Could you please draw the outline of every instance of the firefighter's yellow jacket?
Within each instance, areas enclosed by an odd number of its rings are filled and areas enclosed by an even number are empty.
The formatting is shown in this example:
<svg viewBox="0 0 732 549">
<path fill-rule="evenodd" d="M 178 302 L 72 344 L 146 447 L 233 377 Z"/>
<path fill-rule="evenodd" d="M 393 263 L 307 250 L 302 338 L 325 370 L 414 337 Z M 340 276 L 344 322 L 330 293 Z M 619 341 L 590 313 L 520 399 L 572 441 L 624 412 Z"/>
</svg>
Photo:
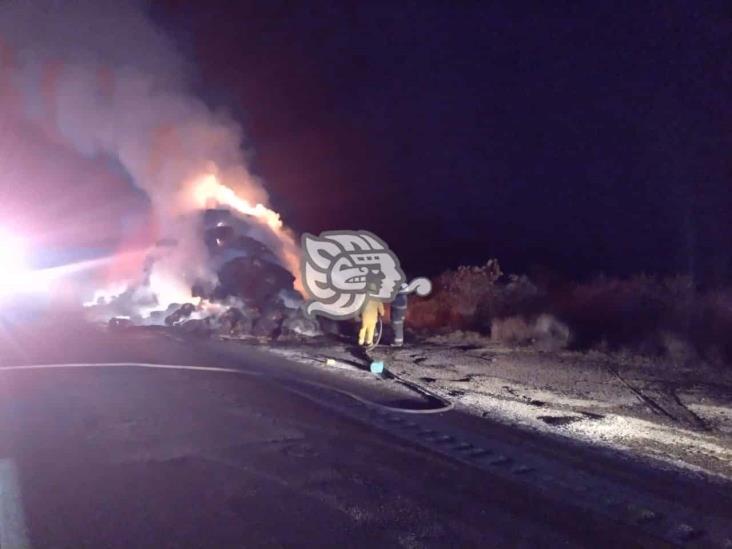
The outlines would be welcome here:
<svg viewBox="0 0 732 549">
<path fill-rule="evenodd" d="M 384 315 L 384 306 L 381 301 L 373 300 L 368 300 L 363 309 L 361 315 L 361 328 L 359 332 L 359 345 L 372 345 L 376 325 L 379 317 Z"/>
</svg>

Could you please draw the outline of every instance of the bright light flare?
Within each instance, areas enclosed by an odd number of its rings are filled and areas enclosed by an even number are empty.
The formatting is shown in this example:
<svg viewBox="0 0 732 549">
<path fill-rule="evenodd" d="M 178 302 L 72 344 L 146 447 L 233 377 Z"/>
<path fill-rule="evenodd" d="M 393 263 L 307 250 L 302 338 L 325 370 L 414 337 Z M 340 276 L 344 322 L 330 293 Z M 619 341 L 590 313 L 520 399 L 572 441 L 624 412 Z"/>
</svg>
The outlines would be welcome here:
<svg viewBox="0 0 732 549">
<path fill-rule="evenodd" d="M 164 310 L 174 303 L 181 304 L 193 301 L 190 285 L 187 284 L 173 275 L 159 269 L 154 269 L 149 278 L 149 287 L 152 292 L 156 296 L 157 304 L 149 308 L 146 312 L 148 314 L 153 311 L 158 310 Z"/>
<path fill-rule="evenodd" d="M 0 265 L 5 272 L 12 272 L 14 273 L 25 270 L 25 247 L 22 242 L 18 238 L 5 234 L 0 233 Z"/>
<path fill-rule="evenodd" d="M 39 286 L 45 286 L 37 275 L 28 268 L 24 243 L 17 237 L 4 233 L 0 233 L 0 295 L 5 295 L 41 289 Z"/>
</svg>

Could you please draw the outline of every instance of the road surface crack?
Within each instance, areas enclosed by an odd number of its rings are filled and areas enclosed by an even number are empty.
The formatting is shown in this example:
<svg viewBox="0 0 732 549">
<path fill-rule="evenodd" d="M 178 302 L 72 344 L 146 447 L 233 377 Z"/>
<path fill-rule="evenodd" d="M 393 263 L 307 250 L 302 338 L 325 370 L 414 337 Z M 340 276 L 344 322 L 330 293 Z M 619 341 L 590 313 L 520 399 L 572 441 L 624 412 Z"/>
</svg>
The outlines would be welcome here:
<svg viewBox="0 0 732 549">
<path fill-rule="evenodd" d="M 608 366 L 609 371 L 654 412 L 667 418 L 676 423 L 680 423 L 692 428 L 700 430 L 710 430 L 710 427 L 696 414 L 692 411 L 681 401 L 673 387 L 665 387 L 658 389 L 638 388 L 629 382 L 615 369 Z M 653 397 L 648 394 L 649 390 L 653 392 Z"/>
</svg>

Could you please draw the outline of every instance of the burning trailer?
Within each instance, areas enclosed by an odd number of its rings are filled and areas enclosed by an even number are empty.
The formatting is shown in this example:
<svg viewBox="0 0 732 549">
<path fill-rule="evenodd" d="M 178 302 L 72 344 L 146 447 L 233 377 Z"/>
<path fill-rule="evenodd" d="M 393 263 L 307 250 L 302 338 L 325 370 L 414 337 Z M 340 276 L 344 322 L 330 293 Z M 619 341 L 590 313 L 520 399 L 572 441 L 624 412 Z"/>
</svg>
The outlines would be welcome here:
<svg viewBox="0 0 732 549">
<path fill-rule="evenodd" d="M 169 277 L 166 266 L 177 262 L 171 260 L 188 244 L 172 239 L 160 240 L 148 253 L 141 278 L 127 285 L 119 292 L 101 293 L 86 305 L 96 320 L 108 321 L 113 326 L 140 325 L 159 325 L 173 328 L 189 335 L 270 338 L 286 336 L 315 336 L 322 333 L 318 320 L 307 318 L 302 308 L 303 297 L 296 287 L 296 278 L 285 266 L 285 245 L 273 228 L 254 216 L 233 211 L 225 206 L 195 211 L 193 225 L 199 228 L 206 268 L 203 275 L 184 284 L 185 276 Z"/>
</svg>

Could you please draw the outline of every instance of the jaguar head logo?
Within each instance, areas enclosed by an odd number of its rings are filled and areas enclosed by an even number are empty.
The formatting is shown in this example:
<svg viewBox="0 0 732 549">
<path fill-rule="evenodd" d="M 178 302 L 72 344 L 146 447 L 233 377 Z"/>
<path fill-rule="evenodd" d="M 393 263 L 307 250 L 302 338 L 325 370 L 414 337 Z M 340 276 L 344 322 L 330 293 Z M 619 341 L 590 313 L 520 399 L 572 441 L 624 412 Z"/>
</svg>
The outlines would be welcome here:
<svg viewBox="0 0 732 549">
<path fill-rule="evenodd" d="M 338 320 L 353 318 L 359 314 L 367 299 L 388 302 L 393 300 L 405 280 L 405 276 L 399 264 L 399 260 L 383 241 L 368 231 L 328 231 L 317 237 L 307 233 L 302 236 L 302 247 L 303 253 L 302 270 L 304 285 L 311 297 L 306 304 L 306 313 L 311 316 L 317 314 Z"/>
</svg>

